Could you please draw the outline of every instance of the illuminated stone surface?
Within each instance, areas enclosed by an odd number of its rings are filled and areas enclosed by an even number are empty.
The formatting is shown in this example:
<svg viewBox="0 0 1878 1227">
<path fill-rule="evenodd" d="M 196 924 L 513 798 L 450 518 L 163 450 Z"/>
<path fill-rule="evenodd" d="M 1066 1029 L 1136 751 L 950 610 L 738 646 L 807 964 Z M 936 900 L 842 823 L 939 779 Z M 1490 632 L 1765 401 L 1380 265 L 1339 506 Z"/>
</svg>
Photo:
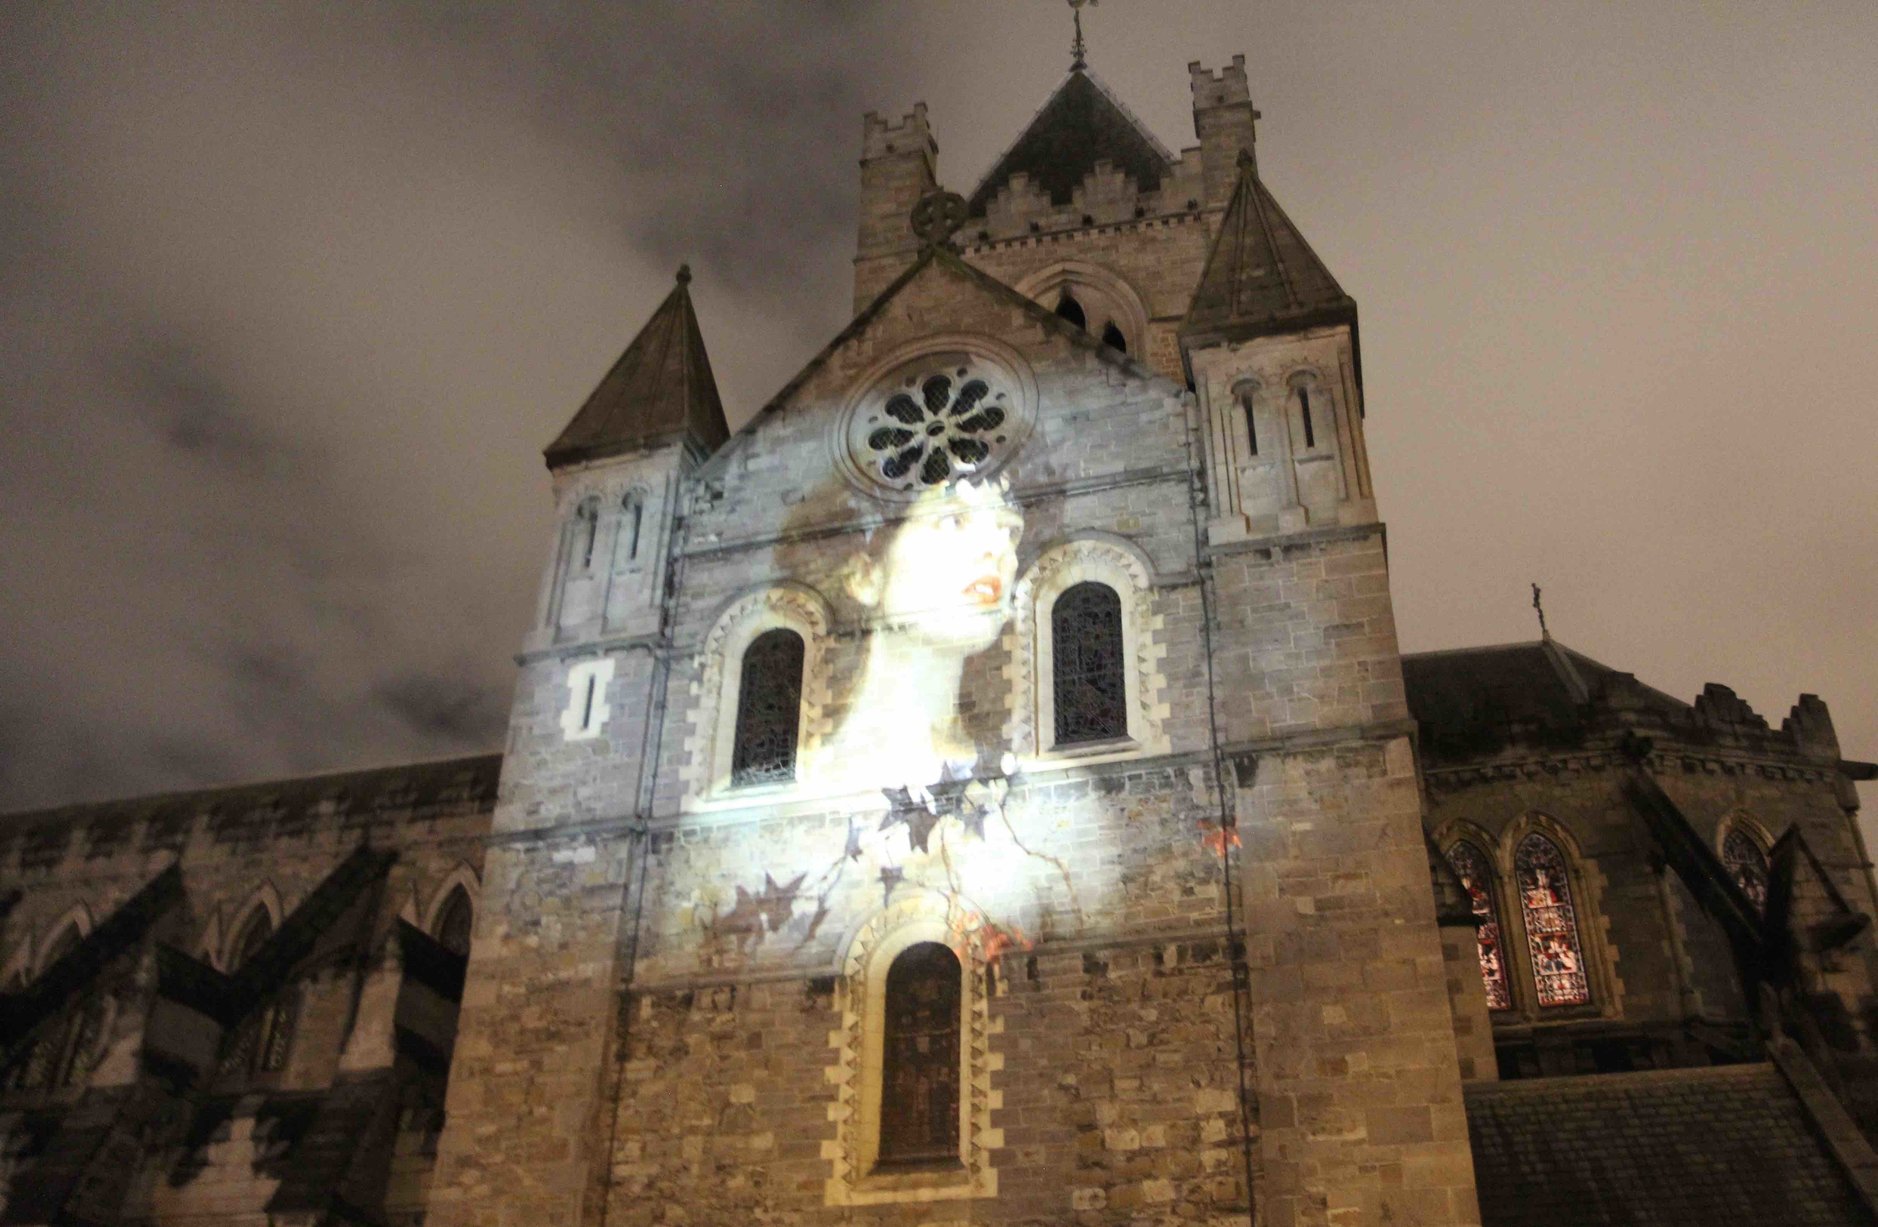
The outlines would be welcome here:
<svg viewBox="0 0 1878 1227">
<path fill-rule="evenodd" d="M 1752 1084 L 1751 1118 L 1783 1121 L 1796 1213 L 1858 1201 L 1859 1122 L 1877 1123 L 1870 881 L 1829 716 L 1808 696 L 1777 731 L 1720 686 L 1685 705 L 1552 643 L 1402 658 L 1365 433 L 1354 307 L 1258 179 L 1244 63 L 1190 71 L 1198 146 L 1171 156 L 1080 73 L 983 189 L 953 248 L 924 248 L 906 218 L 938 184 L 927 114 L 864 122 L 854 319 L 742 433 L 727 433 L 684 275 L 550 453 L 556 517 L 503 755 L 22 816 L 1 827 L 0 1167 L 10 1221 L 360 1221 L 464 1227 L 747 1223 L 1476 1224 L 1475 1154 L 1501 1193 L 1550 1103 L 1571 1108 L 1574 1170 L 1534 1174 L 1535 1195 L 1569 1209 L 1600 1163 L 1585 1094 L 1489 1094 L 1492 1080 L 1656 1067 L 1648 1111 L 1702 1118 L 1705 1094 Z M 1489 1001 L 1474 903 L 1447 854 L 1458 845 L 1498 906 L 1500 974 Z M 1792 965 L 1763 962 L 1772 1016 L 1742 990 L 1740 957 L 1784 914 Z M 909 949 L 960 978 L 913 1011 L 889 971 Z M 956 1129 L 894 1116 L 886 1055 L 923 1106 L 957 1104 Z M 1740 1078 L 1659 1079 L 1697 1065 L 1764 1061 L 1770 1020 L 1802 1039 Z M 1535 873 L 1570 894 L 1571 975 L 1533 957 L 1564 930 Z M 1627 1163 L 1699 1180 L 1699 1158 L 1669 1145 Z M 1104 701 L 1059 702 L 1060 661 Z M 1501 1133 L 1469 1143 L 1469 1102 Z M 1055 314 L 1067 292 L 1088 328 Z"/>
</svg>

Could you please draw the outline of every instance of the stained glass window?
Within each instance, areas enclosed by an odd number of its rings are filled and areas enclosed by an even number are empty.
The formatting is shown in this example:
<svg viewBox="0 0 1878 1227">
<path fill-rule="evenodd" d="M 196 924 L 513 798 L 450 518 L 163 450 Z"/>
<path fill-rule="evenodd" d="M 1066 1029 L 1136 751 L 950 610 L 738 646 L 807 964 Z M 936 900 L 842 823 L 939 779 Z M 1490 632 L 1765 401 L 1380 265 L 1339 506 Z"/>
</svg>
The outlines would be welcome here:
<svg viewBox="0 0 1878 1227">
<path fill-rule="evenodd" d="M 1590 1002 L 1581 938 L 1572 901 L 1565 857 L 1556 845 L 1542 834 L 1527 834 L 1516 850 L 1515 867 L 1529 953 L 1532 961 L 1538 1003 L 1542 1007 L 1578 1006 Z"/>
<path fill-rule="evenodd" d="M 1065 590 L 1051 608 L 1055 744 L 1066 745 L 1127 736 L 1125 668 L 1120 600 L 1112 588 L 1096 582 L 1082 582 Z"/>
<path fill-rule="evenodd" d="M 960 1040 L 962 972 L 959 960 L 947 946 L 928 942 L 915 945 L 898 955 L 888 971 L 885 993 L 885 1015 L 879 1157 L 882 1162 L 910 1163 L 957 1159 L 961 1057 Z"/>
<path fill-rule="evenodd" d="M 1737 828 L 1729 833 L 1723 841 L 1722 859 L 1733 878 L 1758 912 L 1765 911 L 1768 887 L 1768 865 L 1766 857 L 1759 845 L 1746 831 Z"/>
<path fill-rule="evenodd" d="M 750 645 L 743 656 L 733 750 L 732 783 L 739 786 L 790 781 L 794 778 L 805 650 L 803 639 L 793 631 L 778 628 L 761 634 Z"/>
<path fill-rule="evenodd" d="M 258 1009 L 233 1037 L 224 1068 L 268 1072 L 284 1068 L 295 1020 L 294 993 L 290 988 Z M 270 913 L 262 906 L 255 906 L 244 924 L 231 953 L 230 971 L 238 971 L 261 951 L 274 934 L 274 927 Z"/>
<path fill-rule="evenodd" d="M 435 937 L 441 945 L 455 953 L 468 956 L 473 926 L 473 906 L 464 887 L 460 884 L 453 887 L 437 917 Z"/>
<path fill-rule="evenodd" d="M 1478 954 L 1489 1008 L 1499 1010 L 1513 1007 L 1489 863 L 1484 853 L 1473 844 L 1463 841 L 1454 845 L 1447 854 L 1450 864 L 1469 896 L 1477 924 Z"/>
</svg>

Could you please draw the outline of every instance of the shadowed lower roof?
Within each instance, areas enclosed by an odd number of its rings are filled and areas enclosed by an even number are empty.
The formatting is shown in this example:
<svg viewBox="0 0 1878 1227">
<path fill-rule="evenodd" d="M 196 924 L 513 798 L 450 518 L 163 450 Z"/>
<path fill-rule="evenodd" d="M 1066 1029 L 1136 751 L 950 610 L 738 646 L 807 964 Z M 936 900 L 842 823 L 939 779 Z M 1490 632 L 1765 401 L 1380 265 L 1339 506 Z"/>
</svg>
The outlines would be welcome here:
<svg viewBox="0 0 1878 1227">
<path fill-rule="evenodd" d="M 1133 179 L 1142 192 L 1156 190 L 1171 168 L 1173 157 L 1103 86 L 1084 70 L 1076 69 L 1066 79 L 972 193 L 967 205 L 970 216 L 984 216 L 992 198 L 1014 176 L 1022 172 L 1058 206 L 1071 204 L 1074 190 L 1102 159 Z"/>
</svg>

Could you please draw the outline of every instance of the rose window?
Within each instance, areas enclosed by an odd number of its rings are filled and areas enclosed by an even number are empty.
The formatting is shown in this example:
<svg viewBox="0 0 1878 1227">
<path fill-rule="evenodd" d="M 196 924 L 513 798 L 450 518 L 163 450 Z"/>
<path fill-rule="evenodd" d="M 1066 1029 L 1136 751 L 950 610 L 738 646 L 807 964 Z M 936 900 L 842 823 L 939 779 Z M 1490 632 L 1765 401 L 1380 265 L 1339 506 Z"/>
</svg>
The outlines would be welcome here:
<svg viewBox="0 0 1878 1227">
<path fill-rule="evenodd" d="M 873 408 L 865 408 L 858 424 L 864 431 L 864 453 L 875 476 L 897 490 L 914 491 L 980 472 L 994 462 L 1008 438 L 1009 411 L 1005 393 L 965 366 L 950 371 L 908 376 Z"/>
</svg>

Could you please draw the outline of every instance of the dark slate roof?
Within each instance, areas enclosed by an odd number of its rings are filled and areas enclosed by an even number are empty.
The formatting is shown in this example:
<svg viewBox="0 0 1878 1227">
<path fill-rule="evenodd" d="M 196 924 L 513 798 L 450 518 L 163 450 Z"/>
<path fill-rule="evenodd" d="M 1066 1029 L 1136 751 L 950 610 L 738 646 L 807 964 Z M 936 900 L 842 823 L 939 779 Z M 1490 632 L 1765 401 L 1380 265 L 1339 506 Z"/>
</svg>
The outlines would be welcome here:
<svg viewBox="0 0 1878 1227">
<path fill-rule="evenodd" d="M 1437 755 L 1494 751 L 1514 739 L 1570 745 L 1584 737 L 1594 707 L 1644 708 L 1672 717 L 1686 716 L 1690 706 L 1637 681 L 1633 675 L 1622 673 L 1555 642 L 1546 641 L 1405 655 L 1402 659 L 1409 709 L 1421 727 L 1423 748 Z"/>
<path fill-rule="evenodd" d="M 675 287 L 596 387 L 576 415 L 544 453 L 551 467 L 607 457 L 644 445 L 685 438 L 708 454 L 729 438 L 726 419 L 689 294 L 690 270 L 681 266 Z"/>
<path fill-rule="evenodd" d="M 1786 1227 L 1842 1227 L 1873 1224 L 1875 1219 L 1830 1151 L 1815 1133 L 1802 1105 L 1773 1064 L 1750 1065 L 1470 1084 L 1465 1091 L 1483 1227 L 1699 1227 L 1722 1223 L 1778 1223 Z"/>
<path fill-rule="evenodd" d="M 1132 178 L 1142 192 L 1156 190 L 1172 168 L 1173 157 L 1107 89 L 1085 70 L 1074 70 L 975 189 L 968 202 L 969 216 L 984 216 L 991 198 L 1015 175 L 1022 172 L 1058 206 L 1071 204 L 1073 191 L 1102 159 Z"/>
<path fill-rule="evenodd" d="M 1235 341 L 1334 322 L 1355 324 L 1356 306 L 1260 180 L 1250 153 L 1241 153 L 1239 178 L 1182 329 L 1182 338 Z"/>
</svg>

